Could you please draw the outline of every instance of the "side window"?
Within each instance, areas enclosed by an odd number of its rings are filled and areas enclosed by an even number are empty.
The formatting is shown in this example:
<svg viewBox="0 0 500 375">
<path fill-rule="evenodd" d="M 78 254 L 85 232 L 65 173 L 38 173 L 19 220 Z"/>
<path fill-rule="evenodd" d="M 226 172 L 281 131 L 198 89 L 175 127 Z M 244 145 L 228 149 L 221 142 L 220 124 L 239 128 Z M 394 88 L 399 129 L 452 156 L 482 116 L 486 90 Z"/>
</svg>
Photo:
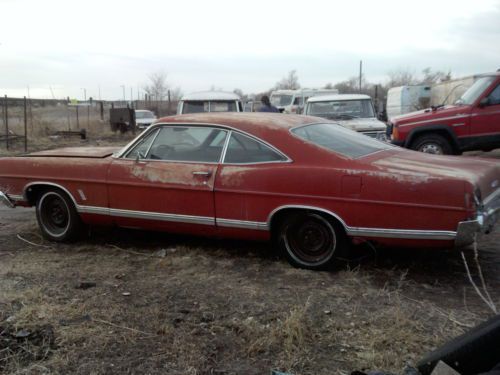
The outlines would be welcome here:
<svg viewBox="0 0 500 375">
<path fill-rule="evenodd" d="M 185 101 L 183 107 L 183 111 L 182 111 L 184 114 L 189 113 L 195 113 L 208 112 L 208 102 L 198 101 Z"/>
<path fill-rule="evenodd" d="M 245 135 L 233 132 L 231 135 L 224 160 L 224 163 L 239 164 L 282 161 L 286 160 L 283 156 L 264 144 L 256 140 Z"/>
<path fill-rule="evenodd" d="M 172 127 L 163 127 L 154 141 L 146 157 L 147 159 L 173 161 L 202 162 L 219 162 L 221 156 L 224 143 L 227 135 L 227 131 L 215 128 L 170 126 Z"/>
<path fill-rule="evenodd" d="M 489 97 L 490 105 L 496 105 L 500 104 L 500 84 L 490 93 Z"/>
<path fill-rule="evenodd" d="M 158 133 L 158 130 L 152 132 L 148 135 L 141 139 L 139 143 L 132 148 L 126 155 L 125 158 L 131 159 L 135 159 L 139 156 L 140 159 L 144 159 L 153 141 Z"/>
</svg>

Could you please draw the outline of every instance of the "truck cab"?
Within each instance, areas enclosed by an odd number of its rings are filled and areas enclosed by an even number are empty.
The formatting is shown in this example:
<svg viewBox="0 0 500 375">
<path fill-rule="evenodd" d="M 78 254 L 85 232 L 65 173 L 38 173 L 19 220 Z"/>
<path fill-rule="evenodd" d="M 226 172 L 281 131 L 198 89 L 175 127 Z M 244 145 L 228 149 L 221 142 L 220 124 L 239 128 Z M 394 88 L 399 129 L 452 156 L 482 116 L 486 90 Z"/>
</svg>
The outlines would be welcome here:
<svg viewBox="0 0 500 375">
<path fill-rule="evenodd" d="M 182 97 L 178 104 L 177 110 L 177 114 L 199 113 L 204 112 L 242 112 L 243 110 L 241 99 L 238 95 L 230 92 L 218 91 L 204 91 L 202 92 L 196 92 L 188 94 Z"/>
<path fill-rule="evenodd" d="M 311 89 L 303 88 L 305 89 L 289 90 L 276 90 L 271 93 L 270 100 L 271 104 L 278 108 L 281 113 L 292 114 L 299 114 L 303 113 L 304 107 L 308 99 L 315 96 L 334 94 L 338 94 L 338 89 Z"/>
<path fill-rule="evenodd" d="M 371 137 L 383 141 L 387 140 L 386 136 L 387 128 L 386 124 L 378 120 L 376 117 L 371 97 L 367 95 L 355 94 L 340 94 L 336 95 L 328 95 L 312 97 L 307 102 L 304 113 L 306 115 L 317 116 L 333 120 L 345 127 Z"/>
<path fill-rule="evenodd" d="M 423 110 L 392 118 L 389 127 L 392 143 L 404 147 L 423 152 L 438 154 L 459 154 L 465 151 L 479 150 L 488 151 L 500 147 L 500 71 L 478 76 L 473 85 L 452 105 L 440 105 Z"/>
</svg>

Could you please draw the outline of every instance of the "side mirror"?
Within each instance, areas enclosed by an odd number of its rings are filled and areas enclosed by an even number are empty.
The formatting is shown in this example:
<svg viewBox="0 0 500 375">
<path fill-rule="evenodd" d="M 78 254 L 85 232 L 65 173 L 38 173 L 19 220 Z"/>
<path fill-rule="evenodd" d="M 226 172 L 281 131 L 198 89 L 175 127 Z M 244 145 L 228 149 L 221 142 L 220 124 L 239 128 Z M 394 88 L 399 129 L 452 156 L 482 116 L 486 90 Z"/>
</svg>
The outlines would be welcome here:
<svg viewBox="0 0 500 375">
<path fill-rule="evenodd" d="M 486 98 L 481 99 L 479 103 L 479 107 L 482 108 L 488 106 L 490 104 L 490 100 L 489 97 L 484 97 Z"/>
</svg>

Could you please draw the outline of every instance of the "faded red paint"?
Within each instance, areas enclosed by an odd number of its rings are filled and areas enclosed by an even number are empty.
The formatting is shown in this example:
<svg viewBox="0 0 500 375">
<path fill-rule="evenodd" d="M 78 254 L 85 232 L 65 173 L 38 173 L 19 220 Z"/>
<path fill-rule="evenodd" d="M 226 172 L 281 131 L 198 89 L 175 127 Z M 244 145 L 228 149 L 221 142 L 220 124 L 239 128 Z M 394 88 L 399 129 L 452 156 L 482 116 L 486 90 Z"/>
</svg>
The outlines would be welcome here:
<svg viewBox="0 0 500 375">
<path fill-rule="evenodd" d="M 214 224 L 183 223 L 82 212 L 82 219 L 89 224 L 113 224 L 122 226 L 226 237 L 266 239 L 270 236 L 268 231 L 215 226 L 215 219 L 222 219 L 261 223 L 266 223 L 275 208 L 288 205 L 316 207 L 333 213 L 350 227 L 456 231 L 458 222 L 470 219 L 474 213 L 472 197 L 477 186 L 485 197 L 492 192 L 491 180 L 500 179 L 499 162 L 472 158 L 440 157 L 396 148 L 379 152 L 357 159 L 350 159 L 304 141 L 290 134 L 289 129 L 304 124 L 326 121 L 315 117 L 273 114 L 211 114 L 174 116 L 161 119 L 149 131 L 162 123 L 197 124 L 214 124 L 249 133 L 271 144 L 289 157 L 290 162 L 243 165 L 233 165 L 155 161 L 139 161 L 111 156 L 117 148 L 95 148 L 56 150 L 23 156 L 0 159 L 0 190 L 15 195 L 23 195 L 27 185 L 34 182 L 53 183 L 65 188 L 79 206 L 206 218 L 214 218 Z M 376 238 L 379 243 L 407 245 L 452 245 L 451 241 L 420 241 Z M 192 172 L 209 172 L 209 176 L 198 176 Z"/>
</svg>

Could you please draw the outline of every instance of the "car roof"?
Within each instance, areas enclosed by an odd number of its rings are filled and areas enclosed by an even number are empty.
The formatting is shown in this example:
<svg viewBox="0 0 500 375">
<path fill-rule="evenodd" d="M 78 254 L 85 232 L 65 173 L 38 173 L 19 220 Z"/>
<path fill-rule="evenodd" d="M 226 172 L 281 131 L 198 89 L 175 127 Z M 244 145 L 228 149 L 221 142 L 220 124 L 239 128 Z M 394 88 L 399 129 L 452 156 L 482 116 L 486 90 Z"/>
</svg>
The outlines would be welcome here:
<svg viewBox="0 0 500 375">
<path fill-rule="evenodd" d="M 240 100 L 240 97 L 236 94 L 231 92 L 217 91 L 202 91 L 198 92 L 195 92 L 184 95 L 181 100 L 194 100 L 198 101 L 213 100 Z"/>
<path fill-rule="evenodd" d="M 308 102 L 314 102 L 333 101 L 354 100 L 359 100 L 370 99 L 370 96 L 362 94 L 335 94 L 331 95 L 325 95 L 315 96 L 308 99 Z"/>
</svg>

